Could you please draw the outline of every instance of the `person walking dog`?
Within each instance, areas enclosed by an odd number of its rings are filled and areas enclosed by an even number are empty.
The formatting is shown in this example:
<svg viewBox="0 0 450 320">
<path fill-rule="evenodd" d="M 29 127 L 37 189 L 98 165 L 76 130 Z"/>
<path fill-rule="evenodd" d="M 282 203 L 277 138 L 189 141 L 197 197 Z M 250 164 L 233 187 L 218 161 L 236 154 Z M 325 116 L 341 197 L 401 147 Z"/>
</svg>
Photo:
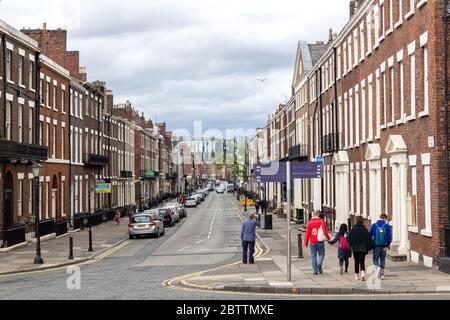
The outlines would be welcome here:
<svg viewBox="0 0 450 320">
<path fill-rule="evenodd" d="M 369 232 L 363 223 L 364 221 L 362 217 L 358 215 L 357 220 L 357 224 L 355 224 L 348 235 L 347 240 L 353 253 L 354 258 L 355 262 L 355 279 L 360 281 L 360 272 L 361 274 L 361 280 L 365 282 L 365 260 L 366 256 L 370 250 L 370 245 L 371 245 Z"/>
<path fill-rule="evenodd" d="M 260 227 L 260 221 L 256 217 L 255 213 L 251 213 L 248 219 L 243 223 L 241 231 L 241 238 L 243 249 L 243 264 L 247 264 L 248 261 L 250 264 L 254 264 L 254 252 L 256 236 L 256 227 Z"/>
<path fill-rule="evenodd" d="M 320 213 L 319 211 L 314 211 L 313 218 L 309 221 L 305 238 L 305 247 L 308 247 L 308 244 L 311 243 L 311 254 L 312 264 L 314 275 L 323 274 L 323 264 L 325 257 L 325 245 L 324 241 L 328 240 L 329 242 L 330 237 L 325 221 L 319 217 Z"/>
</svg>

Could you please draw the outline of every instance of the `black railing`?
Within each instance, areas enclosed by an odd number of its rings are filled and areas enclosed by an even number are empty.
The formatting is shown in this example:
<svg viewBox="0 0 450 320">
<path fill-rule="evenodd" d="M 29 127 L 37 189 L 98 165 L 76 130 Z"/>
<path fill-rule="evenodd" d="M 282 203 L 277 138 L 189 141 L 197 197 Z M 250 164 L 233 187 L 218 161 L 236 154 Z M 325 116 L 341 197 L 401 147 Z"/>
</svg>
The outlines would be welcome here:
<svg viewBox="0 0 450 320">
<path fill-rule="evenodd" d="M 100 167 L 106 166 L 108 163 L 108 157 L 103 155 L 88 153 L 86 154 L 84 154 L 84 161 L 85 165 Z"/>
<path fill-rule="evenodd" d="M 332 133 L 334 134 L 329 134 L 323 137 L 322 138 L 322 147 L 323 153 L 334 153 L 338 151 L 339 149 L 339 140 L 340 134 L 338 133 Z"/>
<path fill-rule="evenodd" d="M 15 141 L 0 140 L 0 158 L 7 159 L 20 159 L 27 160 L 44 161 L 48 159 L 48 151 L 47 147 L 38 145 L 27 144 L 14 142 Z"/>
<path fill-rule="evenodd" d="M 299 144 L 295 146 L 294 146 L 289 149 L 289 154 L 288 156 L 289 160 L 298 160 L 307 159 L 309 155 L 309 150 L 308 145 L 303 144 Z"/>
<path fill-rule="evenodd" d="M 133 173 L 130 171 L 121 171 L 120 177 L 123 178 L 129 179 L 133 177 Z"/>
<path fill-rule="evenodd" d="M 73 221 L 73 229 L 75 230 L 82 229 L 83 227 L 83 216 L 79 214 L 78 214 L 74 216 Z"/>
<path fill-rule="evenodd" d="M 55 221 L 54 219 L 48 219 L 46 220 L 40 221 L 40 228 L 39 232 L 41 237 L 44 236 L 54 233 Z"/>
<path fill-rule="evenodd" d="M 84 227 L 95 226 L 99 225 L 103 223 L 103 213 L 101 212 L 99 213 L 92 214 L 87 216 L 87 225 Z"/>
<path fill-rule="evenodd" d="M 17 225 L 4 230 L 3 229 L 2 236 L 2 244 L 4 248 L 9 247 L 26 242 L 26 238 L 25 233 L 26 233 L 26 229 L 25 225 Z"/>
<path fill-rule="evenodd" d="M 54 230 L 56 234 L 57 237 L 62 235 L 67 234 L 68 230 L 68 221 L 66 220 L 63 220 L 55 222 L 54 226 Z"/>
</svg>

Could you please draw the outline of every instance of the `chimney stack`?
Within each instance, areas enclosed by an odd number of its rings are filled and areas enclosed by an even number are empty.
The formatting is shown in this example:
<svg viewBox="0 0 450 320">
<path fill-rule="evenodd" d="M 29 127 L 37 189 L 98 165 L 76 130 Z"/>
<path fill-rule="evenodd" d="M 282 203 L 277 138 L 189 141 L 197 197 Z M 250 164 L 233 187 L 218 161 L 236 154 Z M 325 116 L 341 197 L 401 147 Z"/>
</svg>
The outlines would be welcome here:
<svg viewBox="0 0 450 320">
<path fill-rule="evenodd" d="M 47 24 L 45 21 L 43 24 L 43 30 L 47 30 Z"/>
<path fill-rule="evenodd" d="M 352 18 L 353 14 L 354 15 L 356 11 L 356 2 L 353 0 L 351 2 L 350 0 L 349 11 L 350 18 Z"/>
<path fill-rule="evenodd" d="M 329 36 L 328 43 L 330 43 L 334 40 L 334 36 L 333 31 L 330 27 L 329 32 Z"/>
</svg>

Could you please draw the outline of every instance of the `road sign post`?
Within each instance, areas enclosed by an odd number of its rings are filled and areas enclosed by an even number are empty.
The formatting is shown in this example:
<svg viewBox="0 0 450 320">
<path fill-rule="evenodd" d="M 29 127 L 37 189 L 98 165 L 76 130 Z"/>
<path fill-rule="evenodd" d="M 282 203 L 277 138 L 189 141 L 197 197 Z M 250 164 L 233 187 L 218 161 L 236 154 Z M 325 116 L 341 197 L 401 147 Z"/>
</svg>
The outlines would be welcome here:
<svg viewBox="0 0 450 320">
<path fill-rule="evenodd" d="M 287 281 L 290 282 L 291 280 L 291 182 L 291 162 L 287 160 L 286 166 L 287 188 L 287 240 L 288 244 L 287 263 Z"/>
</svg>

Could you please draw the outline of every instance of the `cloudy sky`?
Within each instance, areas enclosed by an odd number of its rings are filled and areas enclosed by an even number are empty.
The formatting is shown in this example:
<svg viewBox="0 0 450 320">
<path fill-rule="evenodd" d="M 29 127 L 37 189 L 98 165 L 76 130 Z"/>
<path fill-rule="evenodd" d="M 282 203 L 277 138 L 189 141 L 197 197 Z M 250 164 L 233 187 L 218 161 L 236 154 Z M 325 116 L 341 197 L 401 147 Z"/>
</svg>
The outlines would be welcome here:
<svg viewBox="0 0 450 320">
<path fill-rule="evenodd" d="M 335 32 L 340 31 L 348 17 L 348 0 L 101 0 L 0 0 L 0 18 L 18 29 L 25 27 L 37 28 L 47 21 L 48 28 L 62 27 L 69 30 L 69 50 L 79 50 L 81 54 L 81 64 L 87 67 L 89 80 L 105 80 L 114 92 L 116 103 L 129 100 L 150 118 L 165 121 L 170 129 L 184 128 L 192 130 L 194 121 L 201 120 L 205 129 L 250 128 L 264 125 L 267 117 L 290 93 L 297 41 L 301 39 L 311 42 L 328 39 L 328 29 L 332 27 Z M 258 82 L 257 78 L 268 78 L 264 83 Z"/>
</svg>

